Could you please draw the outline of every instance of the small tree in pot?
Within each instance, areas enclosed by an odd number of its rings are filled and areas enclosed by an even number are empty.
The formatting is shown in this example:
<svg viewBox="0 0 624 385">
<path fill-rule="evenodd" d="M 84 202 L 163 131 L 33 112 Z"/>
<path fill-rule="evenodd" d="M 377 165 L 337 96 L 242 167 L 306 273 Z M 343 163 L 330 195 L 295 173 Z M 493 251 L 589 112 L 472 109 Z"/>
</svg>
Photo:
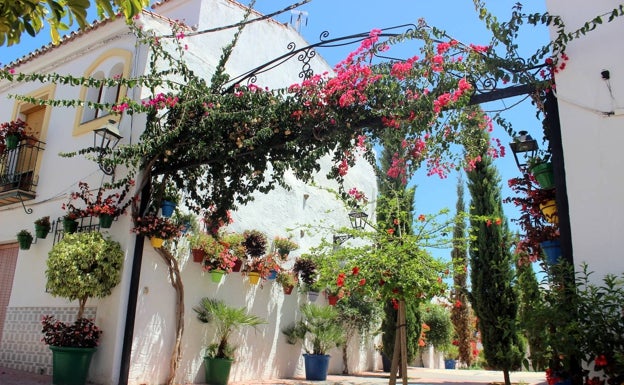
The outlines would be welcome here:
<svg viewBox="0 0 624 385">
<path fill-rule="evenodd" d="M 231 367 L 234 357 L 234 352 L 236 348 L 230 344 L 229 339 L 233 332 L 245 326 L 251 326 L 255 328 L 259 325 L 267 323 L 264 319 L 254 315 L 248 314 L 245 308 L 236 308 L 226 305 L 223 301 L 207 298 L 202 298 L 199 305 L 192 308 L 197 314 L 197 318 L 204 323 L 213 323 L 216 329 L 215 332 L 216 341 L 208 346 L 204 360 L 206 372 L 206 383 L 216 385 L 223 385 L 227 384 Z"/>
<path fill-rule="evenodd" d="M 306 380 L 317 380 L 324 381 L 326 380 L 329 361 L 330 357 L 327 353 L 331 348 L 339 346 L 344 342 L 345 338 L 344 329 L 338 320 L 339 314 L 337 310 L 331 306 L 320 306 L 313 304 L 305 304 L 301 306 L 301 311 L 303 316 L 301 320 L 289 326 L 282 331 L 287 337 L 288 344 L 295 344 L 301 341 L 306 354 L 304 354 L 306 376 Z"/>
<path fill-rule="evenodd" d="M 46 289 L 53 296 L 65 297 L 71 301 L 78 300 L 79 308 L 76 322 L 72 325 L 63 324 L 49 316 L 45 317 L 43 323 L 44 342 L 48 343 L 53 353 L 53 383 L 74 385 L 85 384 L 92 356 L 95 351 L 101 331 L 89 320 L 83 318 L 86 303 L 89 298 L 108 296 L 112 290 L 120 281 L 120 275 L 124 254 L 119 243 L 103 236 L 100 232 L 83 233 L 67 234 L 50 250 L 45 274 L 47 279 Z"/>
</svg>

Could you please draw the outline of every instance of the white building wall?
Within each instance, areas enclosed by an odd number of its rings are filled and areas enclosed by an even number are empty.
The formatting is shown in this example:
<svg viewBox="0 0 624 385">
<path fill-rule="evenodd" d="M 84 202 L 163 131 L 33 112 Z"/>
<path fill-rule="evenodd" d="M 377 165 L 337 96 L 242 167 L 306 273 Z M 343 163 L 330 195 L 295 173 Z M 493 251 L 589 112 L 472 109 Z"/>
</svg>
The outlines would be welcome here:
<svg viewBox="0 0 624 385">
<path fill-rule="evenodd" d="M 255 314 L 267 318 L 268 324 L 255 331 L 249 330 L 236 338 L 240 344 L 239 359 L 232 371 L 232 380 L 256 378 L 285 377 L 304 373 L 300 347 L 286 345 L 280 330 L 295 319 L 299 305 L 308 300 L 305 295 L 284 296 L 279 285 L 269 282 L 262 287 L 251 287 L 239 273 L 230 274 L 221 285 L 212 284 L 196 263 L 182 261 L 185 290 L 185 332 L 182 363 L 177 379 L 182 382 L 203 382 L 203 347 L 207 341 L 209 328 L 197 321 L 192 308 L 203 296 L 215 296 L 237 306 L 245 305 Z M 81 157 L 61 158 L 58 153 L 77 150 L 92 145 L 93 134 L 71 135 L 76 113 L 74 108 L 54 107 L 44 139 L 46 146 L 40 170 L 36 199 L 25 204 L 34 211 L 28 216 L 20 204 L 0 207 L 0 243 L 15 241 L 15 234 L 22 228 L 33 229 L 33 220 L 48 214 L 54 221 L 64 214 L 61 206 L 80 181 L 86 181 L 94 188 L 100 185 L 102 174 L 96 164 Z M 130 379 L 132 383 L 161 384 L 167 376 L 174 333 L 174 293 L 162 262 L 146 240 L 142 268 L 131 363 Z M 348 226 L 347 212 L 324 187 L 336 188 L 335 184 L 320 175 L 315 186 L 306 185 L 288 177 L 294 188 L 290 191 L 280 189 L 266 196 L 258 196 L 256 201 L 235 213 L 231 230 L 258 229 L 266 232 L 270 239 L 302 224 Z M 123 246 L 126 255 L 122 281 L 108 298 L 90 300 L 87 305 L 97 313 L 96 323 L 104 332 L 91 368 L 90 378 L 100 384 L 117 384 L 135 238 L 129 230 L 132 226 L 128 216 L 122 216 L 107 232 Z M 15 69 L 19 72 L 55 72 L 81 76 L 93 61 L 109 49 L 119 48 L 132 52 L 133 75 L 144 73 L 146 64 L 145 47 L 136 47 L 133 36 L 126 29 L 121 19 L 103 25 L 30 60 Z M 50 309 L 77 309 L 77 304 L 45 293 L 45 262 L 52 243 L 51 233 L 46 240 L 39 240 L 30 250 L 19 252 L 9 308 L 19 312 L 23 309 L 40 309 L 43 316 Z M 286 45 L 293 40 L 299 48 L 307 43 L 290 28 L 271 21 L 251 24 L 244 32 L 232 56 L 228 72 L 233 75 L 241 74 L 287 51 Z M 210 1 L 168 1 L 153 11 L 166 15 L 169 11 L 174 19 L 186 20 L 189 25 L 203 29 L 241 21 L 242 9 L 228 0 Z M 221 46 L 230 42 L 233 29 L 221 33 L 200 35 L 182 40 L 188 45 L 187 60 L 209 78 L 221 53 Z M 301 62 L 293 60 L 258 78 L 257 84 L 263 87 L 283 87 L 300 81 Z M 0 82 L 0 121 L 13 120 L 15 101 L 6 97 L 10 94 L 28 94 L 42 88 L 41 84 Z M 346 188 L 357 186 L 371 198 L 377 194 L 374 176 L 369 165 L 360 164 L 348 175 Z M 135 143 L 145 124 L 144 118 L 123 116 L 120 127 L 124 143 Z M 362 359 L 351 357 L 352 371 L 371 369 L 378 359 L 374 351 L 352 347 L 351 351 Z M 301 234 L 298 229 L 292 232 L 301 247 L 293 256 L 298 255 L 325 237 L 331 239 L 332 231 Z M 53 99 L 79 99 L 80 88 L 57 84 L 52 95 Z M 342 372 L 341 351 L 334 350 L 329 372 Z M 312 61 L 316 74 L 330 69 L 327 64 L 318 56 Z M 30 366 L 27 370 L 50 373 L 49 362 Z M 164 24 L 144 17 L 145 25 L 152 27 Z M 138 98 L 140 92 L 132 90 L 127 95 Z M 38 346 L 44 354 L 51 355 L 45 346 Z M 38 328 L 36 316 L 32 328 Z M 124 173 L 119 167 L 116 174 Z M 201 13 L 196 7 L 201 3 Z"/>
<path fill-rule="evenodd" d="M 594 280 L 598 281 L 606 273 L 620 274 L 624 269 L 621 250 L 620 238 L 624 230 L 624 206 L 622 198 L 624 191 L 622 148 L 624 141 L 624 70 L 621 64 L 624 59 L 621 38 L 624 28 L 624 20 L 621 16 L 612 22 L 607 22 L 608 14 L 619 3 L 611 0 L 584 1 L 580 0 L 547 0 L 548 11 L 555 15 L 561 15 L 568 31 L 573 31 L 595 16 L 603 15 L 603 25 L 568 44 L 567 54 L 569 58 L 565 69 L 556 75 L 556 93 L 558 97 L 572 233 L 574 260 L 576 264 L 587 262 L 591 271 L 595 271 Z M 600 73 L 604 70 L 610 70 L 610 82 L 603 80 Z M 604 112 L 616 112 L 607 117 Z"/>
</svg>

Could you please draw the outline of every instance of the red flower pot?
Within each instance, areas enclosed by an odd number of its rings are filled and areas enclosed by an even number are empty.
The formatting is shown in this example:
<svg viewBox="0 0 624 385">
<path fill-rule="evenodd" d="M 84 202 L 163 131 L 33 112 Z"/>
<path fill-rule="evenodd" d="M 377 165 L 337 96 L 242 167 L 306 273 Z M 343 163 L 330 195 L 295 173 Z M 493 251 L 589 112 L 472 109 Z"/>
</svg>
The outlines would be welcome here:
<svg viewBox="0 0 624 385">
<path fill-rule="evenodd" d="M 193 258 L 193 262 L 200 263 L 203 261 L 206 255 L 206 253 L 203 249 L 197 248 L 195 249 L 191 249 L 191 251 Z"/>
</svg>

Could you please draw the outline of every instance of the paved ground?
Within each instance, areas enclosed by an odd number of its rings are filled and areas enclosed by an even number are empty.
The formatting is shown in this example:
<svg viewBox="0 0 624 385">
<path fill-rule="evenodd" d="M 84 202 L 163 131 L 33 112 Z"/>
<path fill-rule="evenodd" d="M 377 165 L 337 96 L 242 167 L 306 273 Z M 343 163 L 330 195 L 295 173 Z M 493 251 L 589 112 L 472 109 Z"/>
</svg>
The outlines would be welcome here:
<svg viewBox="0 0 624 385">
<path fill-rule="evenodd" d="M 451 370 L 410 367 L 408 371 L 408 384 L 427 385 L 431 384 L 452 385 L 463 384 L 468 385 L 499 384 L 503 381 L 503 372 L 478 370 Z M 233 385 L 268 385 L 272 384 L 295 385 L 384 385 L 389 383 L 389 374 L 381 372 L 366 372 L 357 375 L 347 376 L 329 375 L 326 381 L 307 381 L 301 378 L 289 379 L 281 379 L 262 381 L 250 381 L 229 383 Z M 52 385 L 52 376 L 37 375 L 0 367 L 0 385 Z M 535 385 L 546 385 L 544 373 L 522 372 L 514 372 L 511 376 L 511 381 L 518 384 Z M 397 378 L 397 385 L 402 385 L 402 380 Z"/>
</svg>

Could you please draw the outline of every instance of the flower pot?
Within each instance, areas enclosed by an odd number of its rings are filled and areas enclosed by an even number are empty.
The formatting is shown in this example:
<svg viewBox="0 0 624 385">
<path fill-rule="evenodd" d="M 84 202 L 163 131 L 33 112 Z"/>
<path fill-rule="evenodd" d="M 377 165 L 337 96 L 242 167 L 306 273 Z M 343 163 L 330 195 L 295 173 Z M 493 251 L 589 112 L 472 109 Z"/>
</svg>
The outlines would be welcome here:
<svg viewBox="0 0 624 385">
<path fill-rule="evenodd" d="M 248 275 L 249 283 L 255 285 L 259 283 L 260 278 L 260 274 L 257 272 L 248 272 L 247 275 Z"/>
<path fill-rule="evenodd" d="M 232 271 L 235 272 L 240 272 L 240 271 L 242 267 L 243 261 L 239 258 L 237 258 L 233 267 L 232 266 Z"/>
<path fill-rule="evenodd" d="M 225 271 L 221 270 L 212 270 L 210 271 L 211 281 L 214 283 L 220 283 L 225 273 Z"/>
<path fill-rule="evenodd" d="M 150 239 L 151 245 L 155 248 L 161 248 L 164 242 L 164 239 L 156 237 L 151 237 Z"/>
<path fill-rule="evenodd" d="M 383 372 L 389 373 L 391 370 L 391 361 L 389 357 L 384 353 L 381 353 L 382 363 L 382 368 Z"/>
<path fill-rule="evenodd" d="M 164 217 L 170 217 L 172 216 L 176 206 L 176 203 L 171 201 L 164 200 L 162 203 L 161 210 L 161 215 Z"/>
<path fill-rule="evenodd" d="M 65 233 L 71 234 L 76 232 L 78 227 L 78 221 L 69 219 L 63 219 L 63 228 Z"/>
<path fill-rule="evenodd" d="M 51 228 L 50 226 L 44 226 L 35 224 L 35 233 L 37 238 L 41 239 L 45 239 L 49 233 Z"/>
<path fill-rule="evenodd" d="M 99 220 L 100 228 L 106 228 L 106 229 L 111 227 L 113 222 L 114 218 L 112 215 L 106 214 L 100 214 L 99 216 Z"/>
<path fill-rule="evenodd" d="M 307 296 L 309 301 L 314 302 L 316 301 L 319 295 L 319 292 L 317 291 L 308 291 Z"/>
<path fill-rule="evenodd" d="M 541 163 L 531 168 L 531 172 L 539 185 L 543 189 L 548 190 L 554 188 L 554 175 L 552 163 L 548 162 L 549 163 Z"/>
<path fill-rule="evenodd" d="M 207 384 L 212 385 L 227 385 L 229 378 L 231 367 L 233 360 L 229 359 L 219 358 L 212 358 L 204 357 L 205 373 L 205 379 Z"/>
<path fill-rule="evenodd" d="M 294 288 L 294 286 L 292 285 L 283 285 L 283 291 L 285 295 L 290 295 L 292 292 Z"/>
<path fill-rule="evenodd" d="M 271 270 L 268 276 L 267 275 L 267 279 L 272 280 L 276 279 L 278 273 L 277 270 Z"/>
<path fill-rule="evenodd" d="M 32 242 L 32 237 L 27 235 L 18 235 L 17 238 L 20 250 L 29 250 L 31 246 Z"/>
<path fill-rule="evenodd" d="M 445 365 L 445 369 L 455 369 L 456 363 L 457 362 L 453 359 L 445 359 L 444 361 Z"/>
<path fill-rule="evenodd" d="M 552 199 L 540 204 L 540 209 L 548 222 L 555 224 L 558 224 L 558 218 L 556 202 L 554 199 Z"/>
<path fill-rule="evenodd" d="M 558 261 L 561 257 L 561 245 L 559 240 L 554 240 L 550 241 L 546 241 L 539 243 L 546 256 L 546 263 L 550 265 L 554 265 L 558 263 Z"/>
<path fill-rule="evenodd" d="M 328 367 L 330 358 L 330 355 L 303 354 L 304 358 L 305 372 L 306 380 L 311 381 L 325 381 L 327 378 Z"/>
<path fill-rule="evenodd" d="M 18 135 L 10 134 L 5 137 L 6 150 L 12 150 L 17 148 L 20 140 L 20 138 Z"/>
<path fill-rule="evenodd" d="M 328 295 L 328 301 L 329 305 L 334 306 L 337 304 L 338 299 L 339 299 L 337 295 Z"/>
<path fill-rule="evenodd" d="M 88 373 L 91 360 L 96 348 L 85 348 L 67 347 L 49 346 L 53 353 L 53 376 L 52 383 L 56 385 L 82 385 L 86 383 Z"/>
<path fill-rule="evenodd" d="M 287 249 L 282 249 L 278 248 L 278 252 L 279 256 L 282 260 L 286 260 L 288 258 L 289 254 L 289 250 Z"/>
<path fill-rule="evenodd" d="M 193 258 L 193 262 L 200 263 L 203 261 L 206 255 L 206 251 L 200 248 L 193 248 L 195 249 L 191 249 L 192 256 Z"/>
</svg>

